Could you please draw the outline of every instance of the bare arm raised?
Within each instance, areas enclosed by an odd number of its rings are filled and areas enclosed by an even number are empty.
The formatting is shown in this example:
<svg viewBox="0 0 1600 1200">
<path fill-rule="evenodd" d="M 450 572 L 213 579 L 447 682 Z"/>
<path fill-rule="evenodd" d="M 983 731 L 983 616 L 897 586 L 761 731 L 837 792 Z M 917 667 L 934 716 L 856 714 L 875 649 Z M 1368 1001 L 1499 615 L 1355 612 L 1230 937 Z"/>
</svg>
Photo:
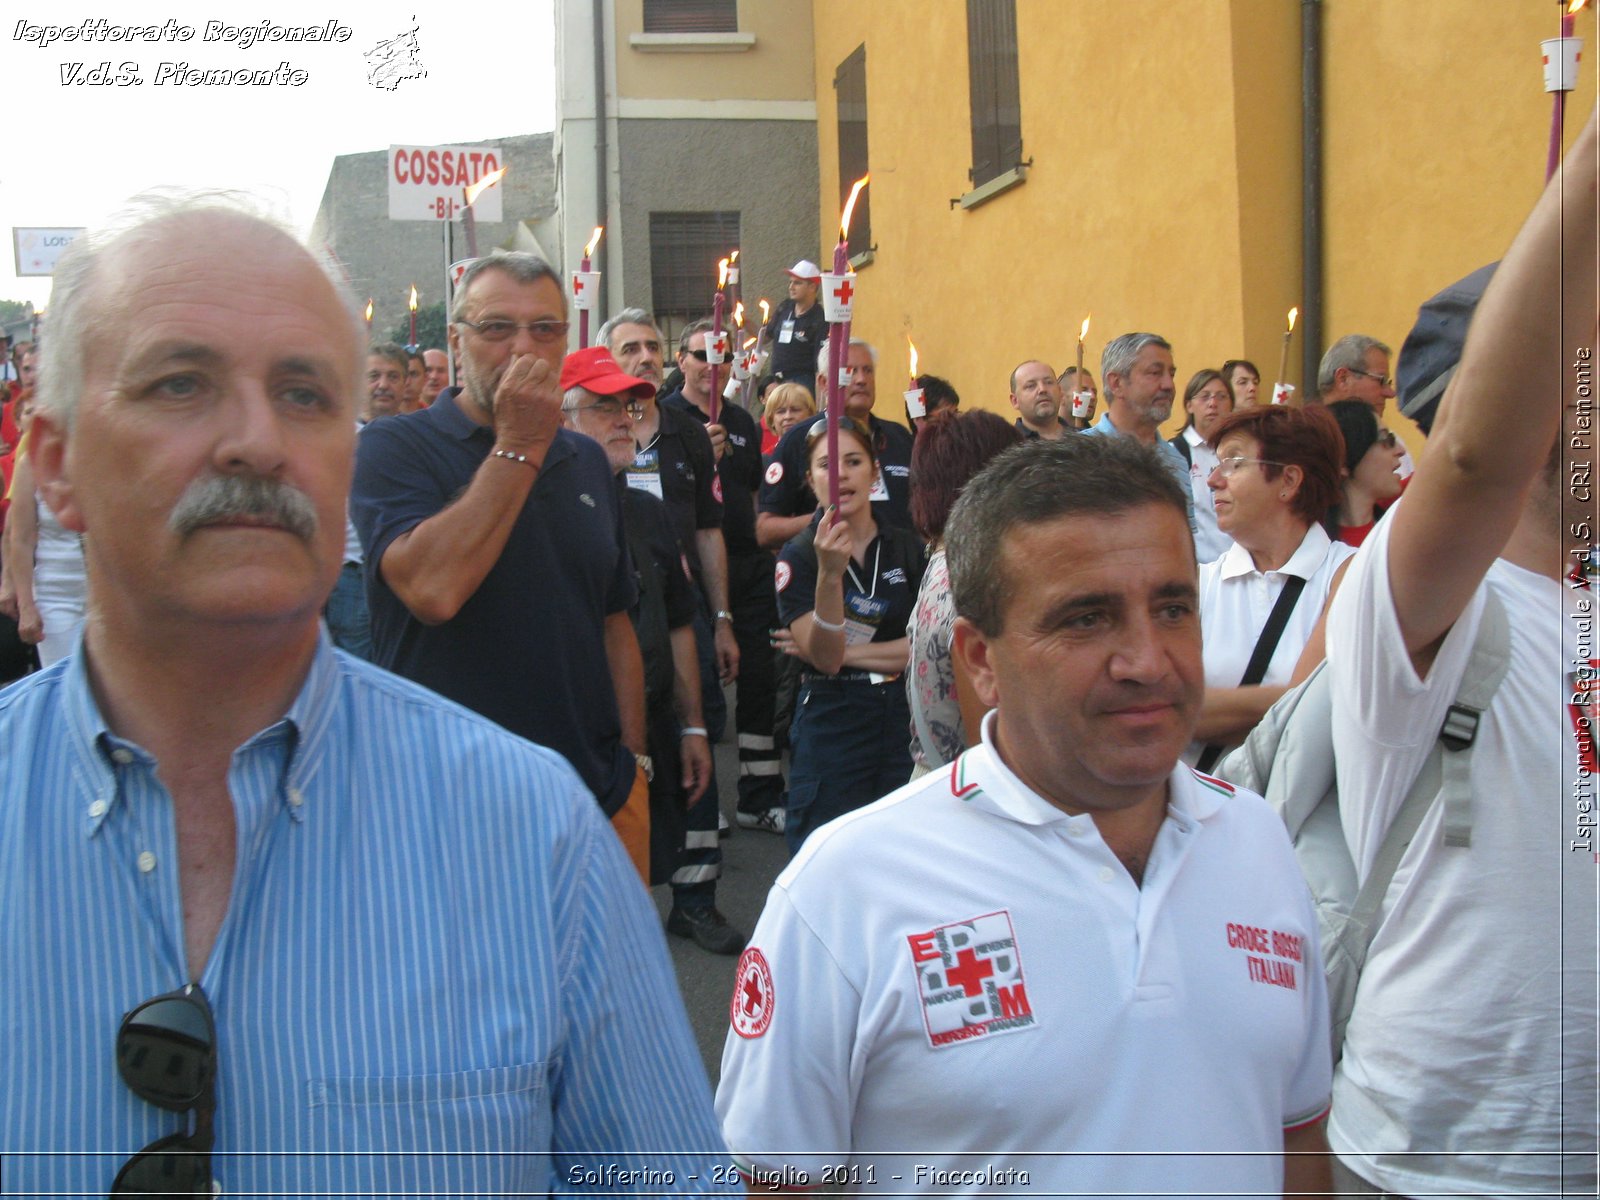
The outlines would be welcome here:
<svg viewBox="0 0 1600 1200">
<path fill-rule="evenodd" d="M 1455 622 L 1495 558 L 1502 555 L 1528 569 L 1559 578 L 1564 568 L 1558 504 L 1560 480 L 1542 475 L 1556 441 L 1574 359 L 1586 353 L 1592 363 L 1596 325 L 1597 127 L 1593 113 L 1486 288 L 1409 493 L 1394 513 L 1388 565 L 1397 618 L 1414 665 L 1425 672 L 1439 641 Z"/>
</svg>

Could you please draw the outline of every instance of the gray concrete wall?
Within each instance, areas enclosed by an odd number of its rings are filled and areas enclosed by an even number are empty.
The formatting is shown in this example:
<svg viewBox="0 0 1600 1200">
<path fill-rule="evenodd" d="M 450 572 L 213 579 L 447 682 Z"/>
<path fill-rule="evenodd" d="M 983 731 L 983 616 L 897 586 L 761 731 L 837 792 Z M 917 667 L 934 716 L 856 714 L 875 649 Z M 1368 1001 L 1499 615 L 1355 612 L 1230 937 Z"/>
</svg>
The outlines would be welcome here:
<svg viewBox="0 0 1600 1200">
<path fill-rule="evenodd" d="M 406 318 L 408 289 L 415 282 L 421 307 L 444 299 L 444 242 L 441 222 L 390 220 L 388 216 L 387 148 L 336 158 L 309 238 L 313 247 L 326 247 L 343 265 L 358 299 L 374 298 L 373 331 L 384 334 Z M 550 132 L 492 139 L 462 139 L 457 144 L 494 146 L 509 172 L 501 183 L 504 221 L 477 225 L 478 246 L 480 254 L 511 238 L 519 221 L 541 221 L 556 211 L 555 172 Z M 467 245 L 460 220 L 455 223 L 455 259 L 467 258 Z"/>
<path fill-rule="evenodd" d="M 774 305 L 787 296 L 785 269 L 801 258 L 818 259 L 818 148 L 815 122 L 774 121 L 631 119 L 618 121 L 618 148 L 621 171 L 619 193 L 625 242 L 622 296 L 613 291 L 609 303 L 613 311 L 626 305 L 651 306 L 651 259 L 649 238 L 650 212 L 735 211 L 741 212 L 741 284 L 751 322 L 760 320 L 754 301 L 765 294 Z M 712 297 L 705 297 L 708 314 Z"/>
</svg>

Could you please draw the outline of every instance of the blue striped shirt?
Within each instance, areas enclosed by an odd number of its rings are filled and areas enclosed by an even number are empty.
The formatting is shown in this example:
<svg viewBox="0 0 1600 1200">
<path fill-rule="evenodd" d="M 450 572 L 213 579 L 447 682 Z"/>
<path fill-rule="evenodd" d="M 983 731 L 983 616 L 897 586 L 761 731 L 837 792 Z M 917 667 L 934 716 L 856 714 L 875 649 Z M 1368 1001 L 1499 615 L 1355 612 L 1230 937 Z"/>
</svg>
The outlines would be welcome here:
<svg viewBox="0 0 1600 1200">
<path fill-rule="evenodd" d="M 330 649 L 325 640 L 289 713 L 235 751 L 228 777 L 238 826 L 231 903 L 201 978 L 216 1015 L 219 1056 L 214 1173 L 225 1194 L 713 1192 L 726 1169 L 708 1087 L 650 903 L 590 795 L 565 761 L 416 686 Z M 0 694 L 0 1178 L 6 1193 L 104 1194 L 127 1156 L 181 1127 L 184 1119 L 137 1098 L 119 1079 L 113 1046 L 124 1012 L 187 981 L 173 804 L 148 753 L 110 733 L 93 700 L 80 653 Z"/>
</svg>

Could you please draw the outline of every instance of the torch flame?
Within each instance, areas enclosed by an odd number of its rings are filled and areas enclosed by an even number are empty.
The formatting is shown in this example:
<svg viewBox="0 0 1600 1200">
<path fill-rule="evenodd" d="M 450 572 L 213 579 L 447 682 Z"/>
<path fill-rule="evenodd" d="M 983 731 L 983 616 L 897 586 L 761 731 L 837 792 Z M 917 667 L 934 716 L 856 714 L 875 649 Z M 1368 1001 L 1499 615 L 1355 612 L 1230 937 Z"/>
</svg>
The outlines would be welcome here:
<svg viewBox="0 0 1600 1200">
<path fill-rule="evenodd" d="M 473 204 L 478 196 L 485 190 L 496 183 L 506 174 L 507 168 L 502 167 L 484 176 L 475 183 L 466 188 L 464 194 L 465 203 L 468 207 Z"/>
<path fill-rule="evenodd" d="M 1588 0 L 1570 0 L 1567 11 L 1568 15 L 1575 14 L 1586 6 Z"/>
<path fill-rule="evenodd" d="M 724 288 L 726 284 L 727 274 L 730 260 L 725 257 L 719 260 L 717 289 L 720 290 Z"/>
<path fill-rule="evenodd" d="M 918 373 L 918 352 L 908 333 L 909 361 L 909 374 L 914 381 Z"/>
<path fill-rule="evenodd" d="M 604 225 L 597 225 L 594 229 L 590 239 L 584 248 L 583 257 L 588 258 L 592 256 L 602 237 L 604 229 Z"/>
<path fill-rule="evenodd" d="M 744 345 L 744 349 L 748 350 L 748 349 L 756 344 L 757 339 L 754 337 L 750 337 L 745 340 Z"/>
<path fill-rule="evenodd" d="M 854 209 L 861 190 L 869 183 L 870 175 L 864 175 L 854 183 L 843 211 L 840 225 L 841 231 L 841 241 L 847 241 L 849 228 Z"/>
<path fill-rule="evenodd" d="M 374 310 L 374 304 L 370 297 L 365 310 L 365 320 L 369 323 L 371 322 Z"/>
<path fill-rule="evenodd" d="M 1287 331 L 1292 333 L 1298 314 L 1297 306 L 1290 309 L 1287 316 Z"/>
<path fill-rule="evenodd" d="M 1090 325 L 1090 319 L 1092 313 L 1086 315 L 1080 328 L 1079 342 L 1085 341 Z"/>
<path fill-rule="evenodd" d="M 739 250 L 735 249 L 731 254 L 729 260 L 730 266 L 736 263 L 739 257 Z"/>
<path fill-rule="evenodd" d="M 770 316 L 770 306 L 768 301 L 764 297 L 758 302 L 762 312 L 762 323 L 764 327 L 769 322 Z"/>
<path fill-rule="evenodd" d="M 414 283 L 410 289 L 408 305 L 410 311 L 415 312 L 418 307 L 418 293 Z"/>
<path fill-rule="evenodd" d="M 734 318 L 736 325 L 742 328 L 744 321 L 744 315 L 745 309 L 742 300 L 735 305 Z"/>
</svg>

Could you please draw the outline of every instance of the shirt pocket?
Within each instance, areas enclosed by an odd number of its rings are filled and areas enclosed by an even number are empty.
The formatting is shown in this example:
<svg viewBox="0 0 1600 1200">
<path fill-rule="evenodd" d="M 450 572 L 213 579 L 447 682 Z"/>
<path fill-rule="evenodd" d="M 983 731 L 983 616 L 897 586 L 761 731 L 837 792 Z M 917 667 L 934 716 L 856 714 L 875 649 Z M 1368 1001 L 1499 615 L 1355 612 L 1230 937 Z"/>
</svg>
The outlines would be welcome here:
<svg viewBox="0 0 1600 1200">
<path fill-rule="evenodd" d="M 332 1078 L 308 1081 L 307 1098 L 312 1128 L 306 1144 L 320 1146 L 319 1168 L 328 1173 L 323 1190 L 344 1194 L 418 1191 L 430 1194 L 544 1192 L 549 1189 L 549 1151 L 553 1127 L 546 1063 L 537 1063 L 417 1076 Z"/>
</svg>

